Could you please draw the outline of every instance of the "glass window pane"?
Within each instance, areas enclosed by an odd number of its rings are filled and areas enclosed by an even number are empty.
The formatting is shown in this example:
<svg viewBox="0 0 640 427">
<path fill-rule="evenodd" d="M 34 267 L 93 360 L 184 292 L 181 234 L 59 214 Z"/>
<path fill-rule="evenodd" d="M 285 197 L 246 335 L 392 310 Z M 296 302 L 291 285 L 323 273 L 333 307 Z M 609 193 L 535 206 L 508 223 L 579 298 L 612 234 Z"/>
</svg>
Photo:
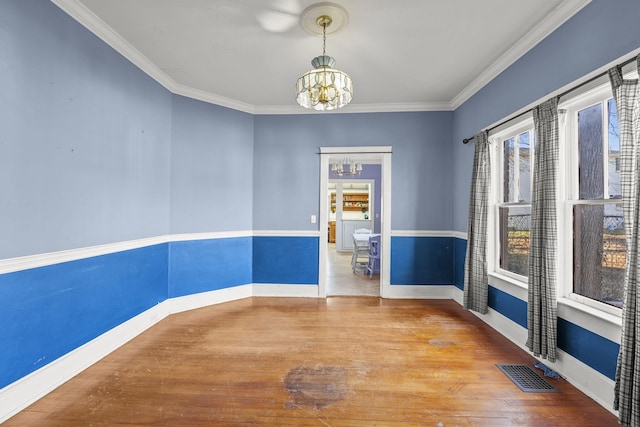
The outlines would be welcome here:
<svg viewBox="0 0 640 427">
<path fill-rule="evenodd" d="M 608 192 L 609 198 L 621 198 L 620 173 L 620 154 L 619 131 L 619 127 L 616 107 L 613 98 L 610 98 L 607 103 L 608 107 Z"/>
<path fill-rule="evenodd" d="M 514 183 L 515 173 L 514 163 L 515 159 L 515 138 L 511 138 L 504 141 L 504 147 L 503 154 L 504 152 L 503 165 L 504 175 L 503 190 L 503 202 L 511 202 L 516 201 L 514 193 L 515 191 Z"/>
<path fill-rule="evenodd" d="M 602 104 L 595 104 L 597 105 L 578 111 L 578 141 L 579 163 L 579 198 L 585 200 L 603 199 L 604 195 L 603 154 L 603 134 L 602 111 Z"/>
<path fill-rule="evenodd" d="M 500 212 L 500 268 L 524 276 L 528 276 L 528 263 L 531 213 L 530 207 L 501 207 Z"/>
<path fill-rule="evenodd" d="M 530 148 L 530 132 L 524 132 L 518 136 L 519 177 L 519 193 L 518 195 L 519 201 L 524 201 L 529 202 L 531 199 L 531 170 L 532 166 L 531 159 L 532 150 Z"/>
<path fill-rule="evenodd" d="M 622 306 L 623 294 L 623 286 L 626 262 L 626 242 L 623 219 L 622 206 L 615 204 L 605 205 L 574 205 L 574 293 L 615 306 Z"/>
</svg>

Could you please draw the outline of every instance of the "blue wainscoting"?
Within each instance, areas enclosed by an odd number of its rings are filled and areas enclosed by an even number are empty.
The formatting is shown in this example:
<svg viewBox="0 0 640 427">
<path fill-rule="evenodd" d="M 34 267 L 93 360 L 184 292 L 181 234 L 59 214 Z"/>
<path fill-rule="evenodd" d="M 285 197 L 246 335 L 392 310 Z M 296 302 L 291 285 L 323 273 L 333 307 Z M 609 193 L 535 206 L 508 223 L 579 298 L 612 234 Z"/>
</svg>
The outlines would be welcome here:
<svg viewBox="0 0 640 427">
<path fill-rule="evenodd" d="M 390 279 L 391 285 L 452 285 L 454 281 L 454 237 L 391 236 L 391 258 Z"/>
<path fill-rule="evenodd" d="M 201 240 L 181 241 L 170 243 L 169 258 L 169 289 L 168 294 L 170 298 L 217 290 L 252 283 L 252 237 L 236 237 Z"/>
<path fill-rule="evenodd" d="M 568 321 L 558 317 L 558 347 L 597 371 L 615 381 L 617 358 L 619 352 L 620 346 L 616 343 Z"/>
<path fill-rule="evenodd" d="M 36 370 L 161 302 L 167 298 L 167 244 L 161 244 L 11 273 L 0 274 L 0 389 Z"/>
<path fill-rule="evenodd" d="M 454 238 L 454 285 L 461 290 L 464 290 L 464 272 L 466 253 L 467 244 L 467 240 L 459 238 Z"/>
<path fill-rule="evenodd" d="M 557 325 L 558 331 L 557 344 L 559 348 L 590 367 L 611 379 L 615 379 L 615 373 L 619 348 L 618 344 L 565 319 L 558 317 Z M 527 328 L 527 303 L 513 296 L 489 285 L 489 306 L 496 311 L 523 327 Z"/>
<path fill-rule="evenodd" d="M 303 284 L 318 285 L 318 276 L 319 238 L 314 236 L 254 236 L 253 241 L 253 283 L 287 284 Z"/>
<path fill-rule="evenodd" d="M 524 301 L 498 289 L 492 286 L 488 286 L 488 306 L 519 325 L 526 328 L 528 323 L 527 316 L 527 303 Z"/>
</svg>

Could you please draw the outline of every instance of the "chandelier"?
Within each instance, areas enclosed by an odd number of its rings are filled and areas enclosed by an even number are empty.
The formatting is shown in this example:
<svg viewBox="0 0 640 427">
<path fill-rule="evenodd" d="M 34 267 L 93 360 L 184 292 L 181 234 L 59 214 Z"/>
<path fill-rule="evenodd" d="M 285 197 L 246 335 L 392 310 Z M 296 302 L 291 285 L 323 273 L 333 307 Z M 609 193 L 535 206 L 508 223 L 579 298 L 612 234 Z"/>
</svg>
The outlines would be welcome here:
<svg viewBox="0 0 640 427">
<path fill-rule="evenodd" d="M 335 58 L 326 55 L 326 29 L 333 21 L 331 17 L 327 15 L 322 15 L 316 19 L 316 24 L 322 28 L 323 40 L 323 50 L 322 55 L 314 58 L 311 63 L 315 69 L 309 71 L 299 78 L 296 85 L 297 101 L 299 105 L 306 108 L 323 111 L 337 109 L 345 106 L 352 100 L 353 88 L 352 82 L 349 76 L 345 73 L 334 68 L 335 64 Z"/>
<path fill-rule="evenodd" d="M 341 161 L 331 163 L 331 172 L 335 175 L 340 177 L 347 176 L 359 176 L 362 171 L 362 164 L 354 161 L 349 158 L 346 158 Z"/>
</svg>

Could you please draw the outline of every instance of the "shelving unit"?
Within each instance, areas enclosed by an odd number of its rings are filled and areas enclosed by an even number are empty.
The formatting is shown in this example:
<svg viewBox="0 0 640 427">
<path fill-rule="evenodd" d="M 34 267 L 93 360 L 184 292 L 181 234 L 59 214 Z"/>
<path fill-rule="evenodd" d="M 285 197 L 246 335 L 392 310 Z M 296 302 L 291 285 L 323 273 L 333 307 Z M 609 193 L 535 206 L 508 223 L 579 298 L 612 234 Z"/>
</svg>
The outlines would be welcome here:
<svg viewBox="0 0 640 427">
<path fill-rule="evenodd" d="M 368 193 L 344 193 L 343 196 L 343 211 L 361 211 L 364 207 L 368 212 L 369 208 L 369 197 Z M 331 193 L 331 208 L 332 212 L 336 212 L 336 197 L 335 193 Z"/>
</svg>

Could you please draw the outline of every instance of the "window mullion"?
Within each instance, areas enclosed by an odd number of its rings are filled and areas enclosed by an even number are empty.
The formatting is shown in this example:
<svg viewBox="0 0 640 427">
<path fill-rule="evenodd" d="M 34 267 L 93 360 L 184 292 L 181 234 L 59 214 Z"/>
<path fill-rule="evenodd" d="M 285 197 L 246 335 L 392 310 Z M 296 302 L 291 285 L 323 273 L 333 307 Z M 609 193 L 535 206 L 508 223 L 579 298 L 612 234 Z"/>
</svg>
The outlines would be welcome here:
<svg viewBox="0 0 640 427">
<path fill-rule="evenodd" d="M 514 188 L 513 193 L 512 197 L 514 197 L 512 201 L 517 202 L 521 200 L 520 195 L 520 139 L 518 134 L 514 138 L 514 148 L 513 153 L 514 159 L 513 164 L 514 172 L 513 170 L 514 182 L 513 186 Z"/>
<path fill-rule="evenodd" d="M 609 113 L 606 101 L 603 101 L 601 111 L 602 109 L 603 137 L 602 139 L 603 143 L 603 182 L 603 199 L 610 199 L 609 188 L 609 136 L 608 115 Z"/>
</svg>

